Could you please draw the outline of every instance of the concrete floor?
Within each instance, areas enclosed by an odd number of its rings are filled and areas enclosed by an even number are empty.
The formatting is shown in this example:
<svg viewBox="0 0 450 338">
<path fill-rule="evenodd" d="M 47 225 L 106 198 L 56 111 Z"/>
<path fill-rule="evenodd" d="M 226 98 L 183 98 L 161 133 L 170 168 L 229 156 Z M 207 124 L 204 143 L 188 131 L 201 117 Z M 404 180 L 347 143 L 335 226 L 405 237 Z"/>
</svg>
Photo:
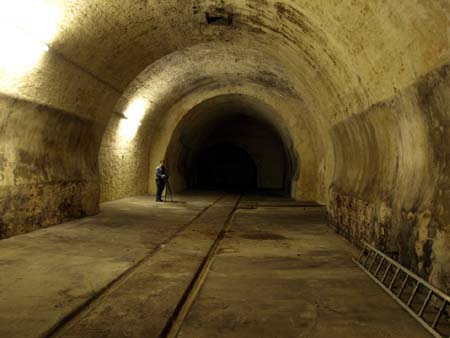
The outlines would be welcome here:
<svg viewBox="0 0 450 338">
<path fill-rule="evenodd" d="M 0 242 L 0 337 L 156 337 L 165 336 L 168 325 L 185 297 L 191 282 L 230 215 L 234 215 L 228 232 L 220 243 L 204 282 L 182 324 L 178 337 L 188 338 L 215 337 L 395 337 L 421 338 L 429 337 L 428 333 L 366 276 L 350 259 L 356 252 L 352 246 L 326 226 L 326 214 L 324 209 L 275 197 L 249 196 L 242 199 L 238 210 L 233 214 L 238 196 L 228 195 L 218 201 L 218 194 L 192 194 L 176 196 L 177 203 L 157 204 L 150 197 L 137 197 L 104 204 L 101 214 Z"/>
</svg>

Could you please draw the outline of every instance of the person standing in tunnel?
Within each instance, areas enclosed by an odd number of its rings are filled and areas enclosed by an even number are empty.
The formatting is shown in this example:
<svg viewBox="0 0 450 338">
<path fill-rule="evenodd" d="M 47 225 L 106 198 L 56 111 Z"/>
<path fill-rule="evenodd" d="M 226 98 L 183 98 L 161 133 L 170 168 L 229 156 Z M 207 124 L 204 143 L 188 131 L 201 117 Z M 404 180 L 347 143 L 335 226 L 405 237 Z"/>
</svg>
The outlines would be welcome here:
<svg viewBox="0 0 450 338">
<path fill-rule="evenodd" d="M 163 202 L 162 198 L 162 194 L 164 190 L 168 177 L 167 172 L 165 165 L 164 160 L 162 160 L 159 165 L 156 169 L 156 185 L 157 189 L 156 196 L 156 202 Z"/>
</svg>

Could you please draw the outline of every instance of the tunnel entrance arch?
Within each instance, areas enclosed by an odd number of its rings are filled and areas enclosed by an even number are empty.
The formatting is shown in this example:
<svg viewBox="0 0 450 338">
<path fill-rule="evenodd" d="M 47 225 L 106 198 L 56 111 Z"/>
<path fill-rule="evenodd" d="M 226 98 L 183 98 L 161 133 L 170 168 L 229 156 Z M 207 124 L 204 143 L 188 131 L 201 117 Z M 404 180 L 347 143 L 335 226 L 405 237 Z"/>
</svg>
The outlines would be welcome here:
<svg viewBox="0 0 450 338">
<path fill-rule="evenodd" d="M 171 175 L 171 184 L 175 191 L 180 191 L 191 188 L 230 190 L 274 190 L 290 195 L 292 182 L 298 178 L 298 164 L 289 135 L 283 124 L 277 120 L 276 114 L 249 98 L 238 95 L 224 95 L 203 102 L 196 106 L 180 120 L 172 135 L 166 150 L 165 156 Z M 243 171 L 239 177 L 237 169 L 240 165 Z M 206 163 L 202 168 L 201 163 Z"/>
</svg>

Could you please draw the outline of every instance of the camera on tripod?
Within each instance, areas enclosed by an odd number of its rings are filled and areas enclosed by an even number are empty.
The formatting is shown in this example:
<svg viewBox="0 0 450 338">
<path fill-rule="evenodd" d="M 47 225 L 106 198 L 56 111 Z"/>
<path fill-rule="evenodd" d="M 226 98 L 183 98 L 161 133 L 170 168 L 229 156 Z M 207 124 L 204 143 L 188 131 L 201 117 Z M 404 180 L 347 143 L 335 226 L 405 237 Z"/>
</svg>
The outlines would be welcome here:
<svg viewBox="0 0 450 338">
<path fill-rule="evenodd" d="M 168 175 L 166 175 L 164 179 L 165 179 L 165 191 L 164 202 L 168 201 L 167 200 L 167 193 L 169 193 L 171 203 L 172 201 L 173 203 L 173 198 Z"/>
</svg>

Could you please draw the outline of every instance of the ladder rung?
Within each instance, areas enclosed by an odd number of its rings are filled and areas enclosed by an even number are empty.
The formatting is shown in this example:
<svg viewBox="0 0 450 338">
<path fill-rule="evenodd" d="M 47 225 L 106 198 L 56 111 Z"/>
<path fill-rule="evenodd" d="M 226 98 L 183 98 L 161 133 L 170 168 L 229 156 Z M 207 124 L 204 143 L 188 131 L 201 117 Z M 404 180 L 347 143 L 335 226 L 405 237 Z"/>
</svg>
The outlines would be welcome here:
<svg viewBox="0 0 450 338">
<path fill-rule="evenodd" d="M 374 274 L 375 278 L 379 272 L 381 268 L 383 263 L 384 263 L 385 259 L 386 258 L 382 257 L 381 258 L 380 262 Z"/>
<path fill-rule="evenodd" d="M 417 293 L 417 291 L 420 285 L 420 283 L 418 280 L 417 283 L 408 301 L 407 306 L 410 307 L 411 303 L 412 303 L 416 293 Z"/>
<path fill-rule="evenodd" d="M 444 298 L 443 301 L 442 305 L 439 310 L 433 322 L 432 327 L 434 329 L 435 329 L 444 311 L 447 304 L 447 302 Z"/>
<path fill-rule="evenodd" d="M 361 262 L 361 260 L 365 252 L 366 252 L 367 247 L 364 243 L 364 245 L 359 257 L 358 258 L 358 262 Z"/>
<path fill-rule="evenodd" d="M 425 310 L 432 295 L 433 291 L 431 290 L 430 289 L 425 300 L 418 314 L 419 317 L 423 317 L 422 316 Z"/>
<path fill-rule="evenodd" d="M 369 249 L 368 248 L 367 253 L 365 257 L 363 257 L 363 259 L 361 263 L 364 266 L 369 258 L 371 254 L 372 251 Z"/>
<path fill-rule="evenodd" d="M 375 253 L 374 257 L 368 269 L 369 273 L 370 272 L 378 256 L 378 253 Z"/>
<path fill-rule="evenodd" d="M 400 269 L 398 266 L 397 269 L 393 277 L 393 278 L 390 283 L 388 289 L 391 290 L 396 280 L 399 273 Z"/>
<path fill-rule="evenodd" d="M 381 280 L 381 281 L 383 284 L 389 272 L 391 267 L 392 267 L 392 263 L 390 261 L 385 272 Z"/>
<path fill-rule="evenodd" d="M 366 265 L 369 261 L 371 257 L 372 254 L 375 254 L 376 257 L 377 254 L 373 251 L 369 251 L 367 256 L 364 262 L 364 266 L 366 266 Z"/>
<path fill-rule="evenodd" d="M 399 291 L 397 296 L 399 297 L 397 298 L 400 298 L 405 288 L 410 276 L 407 273 L 405 279 L 403 282 L 400 290 Z"/>
</svg>

